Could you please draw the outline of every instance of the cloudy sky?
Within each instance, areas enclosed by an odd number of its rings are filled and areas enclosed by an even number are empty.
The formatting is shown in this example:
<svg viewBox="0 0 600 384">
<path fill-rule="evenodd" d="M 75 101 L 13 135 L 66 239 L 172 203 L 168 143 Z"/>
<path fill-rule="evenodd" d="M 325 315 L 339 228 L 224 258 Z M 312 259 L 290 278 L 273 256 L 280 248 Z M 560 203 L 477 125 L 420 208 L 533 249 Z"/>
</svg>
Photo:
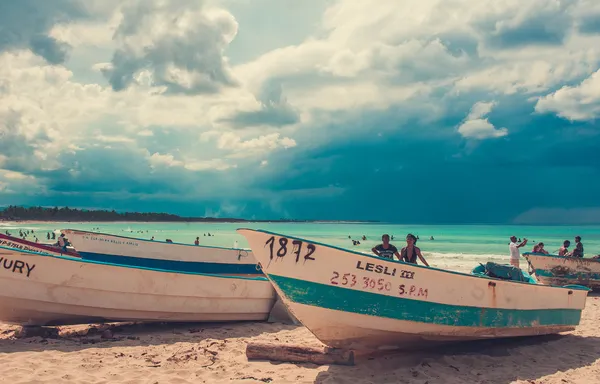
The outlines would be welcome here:
<svg viewBox="0 0 600 384">
<path fill-rule="evenodd" d="M 408 223 L 600 223 L 600 15 L 598 0 L 300 0 L 44 0 L 0 0 L 0 205 L 19 204 L 168 212 L 184 215 L 257 218 L 333 219 L 338 220 L 367 219 Z"/>
</svg>

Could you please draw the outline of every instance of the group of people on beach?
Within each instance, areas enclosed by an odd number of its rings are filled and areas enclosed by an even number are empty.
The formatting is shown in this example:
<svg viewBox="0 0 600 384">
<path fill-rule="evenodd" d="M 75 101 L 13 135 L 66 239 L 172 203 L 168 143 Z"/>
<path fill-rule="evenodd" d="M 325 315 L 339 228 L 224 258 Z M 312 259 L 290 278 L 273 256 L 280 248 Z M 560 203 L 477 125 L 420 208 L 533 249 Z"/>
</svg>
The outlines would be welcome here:
<svg viewBox="0 0 600 384">
<path fill-rule="evenodd" d="M 28 240 L 28 237 L 32 235 L 36 243 L 40 242 L 35 233 L 34 230 L 28 231 L 30 230 L 26 230 L 24 231 L 20 229 L 19 230 L 19 237 L 24 240 Z M 12 234 L 7 230 L 6 229 L 5 234 L 8 236 L 12 236 Z"/>
<path fill-rule="evenodd" d="M 376 255 L 380 257 L 392 259 L 393 260 L 396 255 L 397 260 L 407 262 L 407 263 L 418 264 L 416 259 L 419 259 L 424 265 L 429 266 L 426 260 L 423 256 L 420 249 L 416 245 L 418 238 L 410 232 L 406 237 L 406 243 L 408 244 L 399 251 L 395 246 L 390 243 L 390 236 L 387 234 L 382 235 L 382 243 L 372 248 L 372 252 Z"/>
<path fill-rule="evenodd" d="M 577 257 L 584 258 L 584 248 L 580 236 L 575 236 L 575 248 L 571 251 L 568 249 L 571 244 L 570 240 L 565 240 L 558 251 L 558 256 Z M 523 241 L 517 240 L 517 236 L 511 236 L 509 245 L 510 257 L 510 264 L 520 269 L 520 253 L 519 249 L 527 245 L 528 239 L 524 237 Z M 549 254 L 549 252 L 544 249 L 544 242 L 537 242 L 534 246 L 531 252 L 541 254 Z"/>
<path fill-rule="evenodd" d="M 416 246 L 418 237 L 410 233 L 406 237 L 406 243 L 408 244 L 399 251 L 394 245 L 390 243 L 390 236 L 387 234 L 382 235 L 382 243 L 372 248 L 372 252 L 379 257 L 388 258 L 393 260 L 395 255 L 398 261 L 403 261 L 409 263 L 416 264 L 419 259 L 424 265 L 429 266 L 422 254 L 420 248 Z M 558 251 L 558 256 L 577 257 L 584 258 L 584 248 L 581 240 L 581 236 L 575 236 L 575 246 L 572 251 L 568 250 L 571 244 L 570 240 L 565 240 Z M 511 236 L 509 245 L 510 257 L 510 264 L 520 269 L 520 248 L 524 247 L 529 241 L 526 237 L 522 241 L 515 236 Z M 544 248 L 544 242 L 537 242 L 534 246 L 531 252 L 541 254 L 550 254 Z M 599 259 L 600 255 L 595 257 Z"/>
</svg>

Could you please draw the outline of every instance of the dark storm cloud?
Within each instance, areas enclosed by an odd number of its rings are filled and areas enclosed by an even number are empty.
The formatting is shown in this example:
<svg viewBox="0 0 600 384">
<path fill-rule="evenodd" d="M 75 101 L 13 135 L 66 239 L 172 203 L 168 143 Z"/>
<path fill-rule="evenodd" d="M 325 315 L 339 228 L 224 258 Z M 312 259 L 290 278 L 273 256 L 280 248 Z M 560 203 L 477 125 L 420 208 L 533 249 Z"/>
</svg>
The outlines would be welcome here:
<svg viewBox="0 0 600 384">
<path fill-rule="evenodd" d="M 17 1 L 5 0 L 0 0 L 0 51 L 27 48 L 47 60 L 51 64 L 59 64 L 65 61 L 69 46 L 54 39 L 49 34 L 53 26 L 58 23 L 70 21 L 87 17 L 87 12 L 80 1 L 70 0 L 47 0 L 43 1 L 31 0 L 21 0 Z"/>
</svg>

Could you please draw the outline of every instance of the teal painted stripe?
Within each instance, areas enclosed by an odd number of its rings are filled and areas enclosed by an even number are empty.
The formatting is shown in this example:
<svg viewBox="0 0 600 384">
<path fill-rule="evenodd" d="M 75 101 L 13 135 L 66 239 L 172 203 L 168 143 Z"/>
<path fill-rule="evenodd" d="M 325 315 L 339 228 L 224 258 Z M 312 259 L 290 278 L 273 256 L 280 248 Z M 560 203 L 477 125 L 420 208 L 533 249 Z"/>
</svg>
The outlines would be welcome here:
<svg viewBox="0 0 600 384">
<path fill-rule="evenodd" d="M 503 328 L 512 327 L 528 327 L 558 325 L 579 325 L 582 310 L 570 309 L 543 309 L 521 310 L 484 308 L 442 304 L 382 295 L 369 292 L 357 291 L 349 289 L 269 274 L 268 276 L 282 291 L 289 300 L 302 304 L 353 313 L 403 320 L 452 326 Z"/>
<path fill-rule="evenodd" d="M 135 267 L 142 267 L 152 269 L 173 271 L 176 272 L 202 273 L 207 274 L 237 274 L 262 275 L 261 271 L 257 269 L 257 265 L 249 263 L 220 263 L 196 261 L 185 261 L 160 259 L 144 258 L 129 256 L 106 254 L 79 251 L 79 255 L 85 260 L 91 260 L 106 263 L 112 263 L 120 265 L 129 265 Z"/>
</svg>

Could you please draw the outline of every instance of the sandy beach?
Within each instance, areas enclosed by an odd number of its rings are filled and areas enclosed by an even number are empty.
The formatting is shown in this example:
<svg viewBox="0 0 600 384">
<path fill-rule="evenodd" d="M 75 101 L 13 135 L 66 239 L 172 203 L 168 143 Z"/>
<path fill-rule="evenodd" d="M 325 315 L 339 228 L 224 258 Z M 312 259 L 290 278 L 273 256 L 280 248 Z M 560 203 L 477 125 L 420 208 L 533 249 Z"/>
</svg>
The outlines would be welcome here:
<svg viewBox="0 0 600 384">
<path fill-rule="evenodd" d="M 261 361 L 248 361 L 245 355 L 246 342 L 253 341 L 312 346 L 321 345 L 305 327 L 281 323 L 256 322 L 223 324 L 135 324 L 131 323 L 83 325 L 57 327 L 58 334 L 45 337 L 19 337 L 19 326 L 0 324 L 0 382 L 16 384 L 27 383 L 229 383 L 429 383 L 527 383 L 531 384 L 600 383 L 600 297 L 589 296 L 580 326 L 574 331 L 566 334 L 522 339 L 487 341 L 447 347 L 430 352 L 390 353 L 374 358 L 358 357 L 355 366 L 329 366 Z"/>
</svg>

